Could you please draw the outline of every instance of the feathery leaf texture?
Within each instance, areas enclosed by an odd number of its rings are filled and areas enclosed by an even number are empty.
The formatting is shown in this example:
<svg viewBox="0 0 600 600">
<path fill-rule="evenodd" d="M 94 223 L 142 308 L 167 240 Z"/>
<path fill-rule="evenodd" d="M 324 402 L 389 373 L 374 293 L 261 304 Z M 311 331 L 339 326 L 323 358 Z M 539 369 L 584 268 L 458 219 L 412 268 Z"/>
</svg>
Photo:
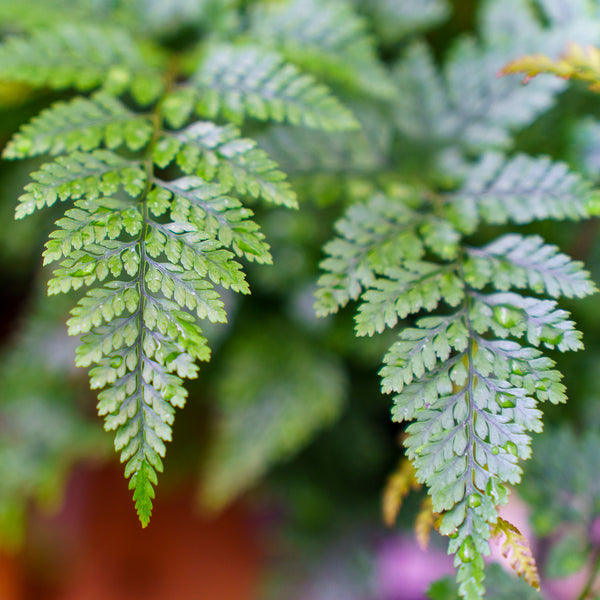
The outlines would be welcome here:
<svg viewBox="0 0 600 600">
<path fill-rule="evenodd" d="M 540 581 L 536 563 L 527 540 L 519 530 L 511 523 L 499 517 L 493 528 L 492 535 L 493 538 L 501 538 L 502 545 L 501 549 L 503 556 L 509 559 L 512 569 L 530 585 L 538 591 L 540 586 Z"/>
<path fill-rule="evenodd" d="M 0 48 L 0 78 L 8 80 L 22 82 L 37 87 L 46 86 L 58 89 L 74 87 L 80 90 L 88 90 L 100 87 L 112 93 L 131 91 L 138 102 L 145 104 L 154 101 L 162 91 L 161 71 L 164 64 L 162 53 L 149 43 L 142 43 L 132 37 L 127 30 L 105 26 L 66 24 L 35 30 L 30 35 L 10 37 Z"/>
<path fill-rule="evenodd" d="M 453 214 L 451 218 L 455 226 L 467 232 L 474 230 L 480 220 L 492 224 L 501 224 L 512 222 L 520 225 L 543 219 L 570 220 L 580 220 L 589 215 L 588 206 L 594 199 L 594 194 L 589 183 L 577 174 L 569 170 L 566 164 L 553 161 L 546 157 L 531 157 L 520 154 L 507 161 L 503 155 L 489 152 L 483 155 L 476 167 L 470 170 L 462 187 L 449 200 L 449 209 Z"/>
<path fill-rule="evenodd" d="M 531 123 L 538 115 L 551 107 L 557 94 L 564 88 L 564 82 L 557 79 L 545 79 L 533 90 L 523 87 L 515 77 L 490 78 L 488 73 L 498 71 L 507 61 L 510 56 L 491 48 L 482 47 L 473 40 L 465 39 L 454 46 L 441 73 L 437 69 L 431 52 L 423 42 L 412 43 L 393 69 L 398 92 L 394 116 L 399 131 L 410 139 L 422 140 L 431 145 L 433 153 L 449 147 L 469 152 L 487 150 L 503 150 L 511 144 L 513 132 Z"/>
<path fill-rule="evenodd" d="M 163 111 L 168 121 L 175 127 L 179 126 L 182 115 L 186 115 L 194 109 L 201 116 L 213 118 L 221 114 L 234 123 L 241 123 L 246 116 L 260 120 L 270 120 L 332 131 L 358 128 L 357 120 L 330 92 L 328 88 L 318 83 L 312 76 L 304 74 L 294 66 L 285 62 L 281 56 L 274 52 L 265 50 L 257 46 L 238 46 L 215 44 L 206 49 L 197 69 L 189 81 L 171 93 L 163 102 Z"/>
<path fill-rule="evenodd" d="M 269 42 L 290 61 L 315 74 L 331 81 L 376 97 L 389 98 L 394 96 L 395 89 L 378 59 L 373 39 L 368 35 L 366 23 L 354 11 L 351 5 L 343 0 L 328 0 L 321 2 L 314 0 L 292 0 L 294 1 L 255 7 L 250 34 L 262 43 Z"/>
<path fill-rule="evenodd" d="M 296 195 L 275 162 L 269 158 L 268 154 L 257 147 L 254 140 L 241 137 L 239 129 L 232 125 L 218 126 L 210 122 L 198 122 L 178 132 L 167 134 L 158 141 L 155 148 L 155 161 L 163 168 L 175 160 L 180 168 L 186 173 L 198 175 L 208 181 L 217 179 L 223 191 L 228 192 L 233 189 L 240 194 L 263 199 L 268 202 L 293 208 L 297 207 Z"/>
<path fill-rule="evenodd" d="M 427 485 L 434 513 L 442 513 L 440 532 L 451 537 L 449 551 L 455 554 L 460 594 L 468 600 L 483 597 L 483 556 L 488 554 L 492 526 L 498 521 L 496 507 L 507 500 L 506 483 L 519 483 L 522 471 L 517 461 L 531 456 L 529 432 L 543 429 L 538 401 L 565 402 L 565 390 L 553 361 L 543 354 L 542 347 L 562 351 L 582 349 L 581 336 L 565 311 L 553 300 L 521 295 L 515 288 L 553 297 L 585 297 L 596 290 L 580 262 L 573 261 L 537 236 L 504 235 L 482 248 L 468 247 L 461 240 L 462 234 L 472 232 L 480 221 L 495 223 L 510 220 L 522 223 L 549 218 L 584 218 L 591 188 L 561 164 L 519 155 L 507 159 L 491 153 L 469 168 L 460 187 L 433 197 L 417 189 L 381 193 L 352 205 L 337 226 L 339 236 L 327 245 L 316 309 L 322 314 L 333 313 L 352 299 L 360 300 L 356 320 L 356 335 L 373 335 L 413 315 L 437 311 L 403 327 L 386 355 L 381 373 L 383 392 L 396 394 L 392 414 L 394 421 L 411 421 L 404 444 L 419 482 Z"/>
<path fill-rule="evenodd" d="M 153 133 L 152 123 L 148 117 L 134 113 L 115 97 L 108 94 L 99 92 L 90 98 L 77 97 L 67 102 L 58 102 L 44 110 L 21 128 L 21 132 L 15 135 L 4 149 L 4 157 L 10 159 L 25 158 L 48 153 L 54 155 L 79 150 L 87 152 L 98 148 L 104 143 L 108 149 L 115 149 L 123 145 L 132 150 L 137 151 L 148 143 Z"/>
<path fill-rule="evenodd" d="M 233 121 L 245 114 L 266 120 L 285 121 L 327 129 L 354 127 L 354 118 L 324 87 L 276 55 L 260 49 L 209 46 L 196 57 L 196 69 L 187 80 L 180 60 L 166 60 L 162 51 L 120 29 L 69 23 L 11 38 L 0 46 L 0 77 L 37 86 L 95 91 L 91 96 L 56 102 L 20 129 L 5 148 L 5 157 L 15 159 L 47 154 L 56 155 L 33 173 L 16 209 L 17 219 L 60 202 L 70 202 L 45 246 L 44 264 L 56 264 L 47 288 L 50 295 L 88 289 L 73 308 L 68 323 L 68 334 L 80 337 L 75 364 L 90 369 L 90 386 L 98 391 L 98 413 L 105 418 L 105 430 L 116 432 L 114 446 L 120 454 L 142 526 L 149 524 L 155 487 L 176 411 L 186 403 L 184 380 L 198 376 L 197 361 L 208 361 L 211 353 L 199 322 L 226 323 L 223 289 L 248 295 L 250 290 L 239 258 L 263 264 L 271 263 L 270 249 L 244 200 L 261 199 L 270 204 L 297 207 L 296 197 L 276 163 L 233 125 L 189 121 L 193 109 L 212 118 L 219 113 Z M 332 404 L 337 406 L 341 394 L 334 392 Z"/>
</svg>

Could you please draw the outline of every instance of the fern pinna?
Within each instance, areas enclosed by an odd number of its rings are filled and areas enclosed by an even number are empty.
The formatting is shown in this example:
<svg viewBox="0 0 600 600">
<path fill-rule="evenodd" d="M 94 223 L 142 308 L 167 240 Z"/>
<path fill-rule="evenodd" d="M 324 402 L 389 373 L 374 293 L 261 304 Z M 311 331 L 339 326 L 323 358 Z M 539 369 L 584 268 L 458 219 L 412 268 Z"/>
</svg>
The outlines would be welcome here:
<svg viewBox="0 0 600 600">
<path fill-rule="evenodd" d="M 565 351 L 582 348 L 581 336 L 567 313 L 548 297 L 582 298 L 596 290 L 582 266 L 536 235 L 505 234 L 483 246 L 471 245 L 465 238 L 482 224 L 524 223 L 547 219 L 579 219 L 585 217 L 592 194 L 590 187 L 562 163 L 553 163 L 548 159 L 490 153 L 465 170 L 464 181 L 455 189 L 433 192 L 410 186 L 392 187 L 356 202 L 337 225 L 339 236 L 327 245 L 316 308 L 324 316 L 358 298 L 357 335 L 373 335 L 415 314 L 432 313 L 413 322 L 405 322 L 386 356 L 381 374 L 383 392 L 396 393 L 392 412 L 395 422 L 411 421 L 404 444 L 415 469 L 417 481 L 427 485 L 440 532 L 451 537 L 449 549 L 455 556 L 461 595 L 469 600 L 483 597 L 484 561 L 491 537 L 504 533 L 508 546 L 516 539 L 514 529 L 498 520 L 497 507 L 508 500 L 507 484 L 516 484 L 522 475 L 518 460 L 530 457 L 530 431 L 541 432 L 542 424 L 538 401 L 565 402 L 565 389 L 553 360 L 544 355 L 543 348 Z M 535 566 L 517 566 L 534 586 L 538 581 Z"/>
<path fill-rule="evenodd" d="M 248 197 L 293 208 L 297 199 L 276 164 L 251 139 L 242 138 L 236 125 L 246 116 L 330 130 L 352 128 L 356 122 L 327 89 L 271 51 L 207 40 L 179 55 L 125 29 L 88 25 L 65 24 L 10 37 L 0 48 L 0 77 L 30 85 L 94 93 L 56 102 L 20 130 L 5 148 L 5 158 L 18 159 L 44 154 L 56 156 L 33 173 L 16 209 L 18 219 L 59 202 L 71 202 L 45 247 L 44 264 L 59 263 L 49 284 L 50 295 L 88 288 L 72 310 L 68 333 L 80 337 L 76 363 L 90 368 L 91 388 L 100 390 L 98 410 L 105 418 L 105 429 L 115 431 L 115 449 L 120 452 L 142 525 L 149 523 L 155 486 L 176 410 L 184 405 L 187 396 L 182 380 L 198 375 L 197 361 L 207 361 L 211 354 L 198 321 L 224 322 L 227 317 L 221 289 L 247 294 L 250 290 L 239 259 L 269 264 L 269 248 L 243 199 Z"/>
</svg>

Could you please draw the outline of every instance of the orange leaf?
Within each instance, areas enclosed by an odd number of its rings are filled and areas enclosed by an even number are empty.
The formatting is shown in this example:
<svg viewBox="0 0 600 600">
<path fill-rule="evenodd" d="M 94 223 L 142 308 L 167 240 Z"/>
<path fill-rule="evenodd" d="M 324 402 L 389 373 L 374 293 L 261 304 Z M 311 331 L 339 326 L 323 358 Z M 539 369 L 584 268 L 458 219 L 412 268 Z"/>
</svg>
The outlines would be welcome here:
<svg viewBox="0 0 600 600">
<path fill-rule="evenodd" d="M 588 82 L 592 91 L 600 91 L 600 49 L 592 46 L 583 47 L 572 42 L 558 59 L 554 60 L 542 54 L 528 55 L 518 58 L 510 62 L 499 72 L 499 76 L 518 73 L 525 74 L 524 84 L 535 76 L 543 73 L 552 74 L 567 79 L 571 78 Z"/>
<path fill-rule="evenodd" d="M 419 489 L 420 485 L 417 481 L 413 465 L 406 457 L 400 463 L 397 469 L 389 476 L 384 489 L 382 499 L 382 509 L 383 521 L 388 527 L 392 527 L 395 523 L 404 499 L 412 489 Z"/>
<path fill-rule="evenodd" d="M 420 511 L 417 516 L 415 522 L 415 535 L 418 545 L 422 550 L 426 550 L 429 546 L 431 531 L 433 528 L 437 528 L 436 524 L 436 520 L 439 516 L 438 514 L 433 512 L 431 496 L 427 496 L 423 501 L 421 505 Z"/>
<path fill-rule="evenodd" d="M 528 541 L 514 525 L 499 517 L 496 524 L 492 529 L 492 537 L 500 539 L 504 535 L 504 542 L 502 543 L 501 550 L 503 556 L 509 559 L 509 563 L 512 569 L 530 585 L 538 591 L 540 587 L 540 581 L 536 563 L 531 551 Z"/>
</svg>

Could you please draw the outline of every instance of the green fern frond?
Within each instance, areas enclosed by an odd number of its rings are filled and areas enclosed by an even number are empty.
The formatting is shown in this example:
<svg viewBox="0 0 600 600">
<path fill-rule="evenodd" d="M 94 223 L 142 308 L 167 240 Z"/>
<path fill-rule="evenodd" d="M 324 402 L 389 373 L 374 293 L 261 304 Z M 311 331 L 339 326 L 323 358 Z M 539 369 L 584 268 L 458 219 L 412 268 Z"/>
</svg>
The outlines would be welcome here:
<svg viewBox="0 0 600 600">
<path fill-rule="evenodd" d="M 30 176 L 36 180 L 25 187 L 27 193 L 21 196 L 16 211 L 17 219 L 33 213 L 37 209 L 52 205 L 57 201 L 64 201 L 83 197 L 96 198 L 102 195 L 109 196 L 115 193 L 122 187 L 130 196 L 135 197 L 141 192 L 146 183 L 146 174 L 140 161 L 129 160 L 109 150 L 100 149 L 89 153 L 77 152 L 58 157 L 54 162 L 44 164 L 41 169 Z"/>
<path fill-rule="evenodd" d="M 161 72 L 164 65 L 164 57 L 153 45 L 135 40 L 126 30 L 104 26 L 65 24 L 36 30 L 27 35 L 11 37 L 0 46 L 0 77 L 38 87 L 44 86 L 59 89 L 74 87 L 80 90 L 89 90 L 99 87 L 111 92 L 120 93 L 129 89 L 139 103 L 146 104 L 156 99 L 162 90 Z"/>
<path fill-rule="evenodd" d="M 395 66 L 395 79 L 398 89 L 396 119 L 400 132 L 412 139 L 429 141 L 436 152 L 446 147 L 455 147 L 469 152 L 493 149 L 504 149 L 510 145 L 513 132 L 531 123 L 538 115 L 551 107 L 557 94 L 565 88 L 564 82 L 557 79 L 547 79 L 541 82 L 533 95 L 522 87 L 518 78 L 490 78 L 487 73 L 498 72 L 510 57 L 505 48 L 501 50 L 482 47 L 470 39 L 465 39 L 453 47 L 447 59 L 443 73 L 438 73 L 431 53 L 423 43 L 417 43 L 409 47 L 404 56 Z"/>
<path fill-rule="evenodd" d="M 218 185 L 209 184 L 194 175 L 171 181 L 156 180 L 156 187 L 149 192 L 149 208 L 156 216 L 160 216 L 171 206 L 172 218 L 177 222 L 184 222 L 188 220 L 211 237 L 218 239 L 220 243 L 230 247 L 237 256 L 242 256 L 251 261 L 266 264 L 271 263 L 271 254 L 258 225 L 249 219 L 253 214 L 251 210 L 243 207 L 240 201 L 224 194 Z"/>
<path fill-rule="evenodd" d="M 517 461 L 531 456 L 529 431 L 542 431 L 539 401 L 563 402 L 566 392 L 552 361 L 539 349 L 581 350 L 581 335 L 567 312 L 558 308 L 556 301 L 525 296 L 510 290 L 525 289 L 555 297 L 583 297 L 597 290 L 580 263 L 573 261 L 537 236 L 506 235 L 482 248 L 467 247 L 461 240 L 461 231 L 472 231 L 480 219 L 499 223 L 509 218 L 522 222 L 552 218 L 584 218 L 590 186 L 559 163 L 519 156 L 509 160 L 490 154 L 467 171 L 462 189 L 432 196 L 415 189 L 402 194 L 379 194 L 352 206 L 337 226 L 340 236 L 327 245 L 316 309 L 323 314 L 333 312 L 353 298 L 360 300 L 356 321 L 356 335 L 371 335 L 414 315 L 437 310 L 440 314 L 419 318 L 414 326 L 404 327 L 386 356 L 381 374 L 383 392 L 396 394 L 392 414 L 395 421 L 411 421 L 404 444 L 415 467 L 418 481 L 427 485 L 434 511 L 443 513 L 440 532 L 451 537 L 449 551 L 456 555 L 457 577 L 462 598 L 473 600 L 483 597 L 483 556 L 489 553 L 490 528 L 497 520 L 497 506 L 507 499 L 506 483 L 519 483 L 522 471 Z"/>
<path fill-rule="evenodd" d="M 286 2 L 257 7 L 253 14 L 250 35 L 262 43 L 270 43 L 290 61 L 321 77 L 375 97 L 389 98 L 394 96 L 394 89 L 377 57 L 374 41 L 368 34 L 366 24 L 354 11 L 351 5 L 341 0 L 328 0 L 324 3 L 313 0 L 294 0 Z"/>
<path fill-rule="evenodd" d="M 181 124 L 170 115 L 174 106 L 179 112 L 183 106 L 189 113 L 194 109 L 201 116 L 213 118 L 220 114 L 238 124 L 246 116 L 261 120 L 287 121 L 293 124 L 331 131 L 357 128 L 358 124 L 352 114 L 340 104 L 325 86 L 317 83 L 313 77 L 301 73 L 296 67 L 285 63 L 279 55 L 253 46 L 242 46 L 214 45 L 207 49 L 189 83 L 175 91 L 165 99 L 163 109 L 167 118 L 175 128 Z"/>
<path fill-rule="evenodd" d="M 79 97 L 67 102 L 59 102 L 46 109 L 28 123 L 22 126 L 20 130 L 5 147 L 3 154 L 4 158 L 13 159 L 30 157 L 46 153 L 55 155 L 80 150 L 85 152 L 99 148 L 104 143 L 109 149 L 115 149 L 123 145 L 132 150 L 137 151 L 149 142 L 153 132 L 153 127 L 149 118 L 129 110 L 123 103 L 113 96 L 98 92 L 91 99 Z"/>
<path fill-rule="evenodd" d="M 183 130 L 167 134 L 158 140 L 154 151 L 155 161 L 163 168 L 175 160 L 178 166 L 186 173 L 198 175 L 208 181 L 216 179 L 225 193 L 234 190 L 241 195 L 262 199 L 268 202 L 293 208 L 297 207 L 296 195 L 275 162 L 269 158 L 267 153 L 256 147 L 256 141 L 240 137 L 240 131 L 233 125 L 221 127 L 209 122 L 197 122 Z"/>
<path fill-rule="evenodd" d="M 501 290 L 507 290 L 512 287 L 528 288 L 537 293 L 543 293 L 555 298 L 563 296 L 567 298 L 588 296 L 596 291 L 596 287 L 583 270 L 583 263 L 572 260 L 566 255 L 559 252 L 556 246 L 545 244 L 540 236 L 521 236 L 517 234 L 508 234 L 481 248 L 466 249 L 470 259 L 464 265 L 465 279 L 474 287 L 479 287 L 484 283 L 493 282 L 495 287 Z"/>
<path fill-rule="evenodd" d="M 321 276 L 317 293 L 316 312 L 321 316 L 335 312 L 353 299 L 357 299 L 365 288 L 373 284 L 382 269 L 396 265 L 404 261 L 417 261 L 422 258 L 425 252 L 425 244 L 415 231 L 417 225 L 429 220 L 411 207 L 419 195 L 412 190 L 408 188 L 400 191 L 395 203 L 383 195 L 376 195 L 366 203 L 357 203 L 349 209 L 345 217 L 336 224 L 336 228 L 341 235 L 325 245 L 325 251 L 328 255 L 321 267 L 327 272 Z"/>
<path fill-rule="evenodd" d="M 533 157 L 518 155 L 507 160 L 503 155 L 488 152 L 467 174 L 464 184 L 455 194 L 450 196 L 448 204 L 452 222 L 463 231 L 473 231 L 480 219 L 487 223 L 500 224 L 511 222 L 522 224 L 544 219 L 579 220 L 589 215 L 588 206 L 595 197 L 590 184 L 580 176 L 570 170 L 566 164 L 552 161 L 549 157 Z"/>
<path fill-rule="evenodd" d="M 68 325 L 69 334 L 80 338 L 75 364 L 90 369 L 90 386 L 99 391 L 98 411 L 105 419 L 105 430 L 115 431 L 115 447 L 121 456 L 142 525 L 149 521 L 157 478 L 170 436 L 175 410 L 186 403 L 184 380 L 198 376 L 197 361 L 208 361 L 211 353 L 199 322 L 224 323 L 228 319 L 221 291 L 250 292 L 239 258 L 263 264 L 271 263 L 269 248 L 251 210 L 243 205 L 242 199 L 261 199 L 271 204 L 296 207 L 296 197 L 276 163 L 233 125 L 208 122 L 188 123 L 192 111 L 238 120 L 243 114 L 268 120 L 287 121 L 328 129 L 355 127 L 353 116 L 324 87 L 277 56 L 262 50 L 205 44 L 203 52 L 165 61 L 162 51 L 122 30 L 69 23 L 9 39 L 0 46 L 0 77 L 37 86 L 86 90 L 102 88 L 88 98 L 77 97 L 56 103 L 20 129 L 5 149 L 6 158 L 24 158 L 46 153 L 60 155 L 38 168 L 20 199 L 16 212 L 18 219 L 59 202 L 71 201 L 45 246 L 44 263 L 56 265 L 47 289 L 50 295 L 88 288 L 72 310 Z M 190 78 L 184 69 L 195 60 Z M 151 104 L 145 113 L 139 107 Z"/>
</svg>

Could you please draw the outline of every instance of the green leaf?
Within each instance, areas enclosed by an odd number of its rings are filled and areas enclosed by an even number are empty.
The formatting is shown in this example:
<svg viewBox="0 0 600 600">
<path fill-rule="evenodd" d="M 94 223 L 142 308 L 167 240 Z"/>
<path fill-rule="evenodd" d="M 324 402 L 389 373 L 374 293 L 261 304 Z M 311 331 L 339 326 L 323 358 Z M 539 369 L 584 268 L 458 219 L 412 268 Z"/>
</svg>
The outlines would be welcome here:
<svg viewBox="0 0 600 600">
<path fill-rule="evenodd" d="M 377 56 L 374 40 L 369 36 L 366 24 L 352 9 L 349 4 L 341 0 L 328 0 L 321 2 L 314 0 L 294 0 L 265 6 L 258 5 L 252 15 L 250 35 L 263 44 L 271 44 L 290 61 L 324 79 L 372 96 L 390 99 L 394 94 L 394 88 Z"/>
<path fill-rule="evenodd" d="M 468 249 L 470 259 L 465 266 L 465 278 L 472 286 L 481 287 L 483 283 L 493 282 L 498 289 L 507 290 L 512 287 L 528 288 L 537 293 L 544 293 L 556 298 L 562 296 L 571 297 L 583 297 L 593 294 L 596 290 L 595 284 L 591 281 L 581 262 L 572 260 L 566 255 L 559 252 L 557 247 L 545 244 L 542 238 L 538 236 L 524 237 L 513 233 L 502 237 L 481 249 Z"/>
<path fill-rule="evenodd" d="M 121 93 L 130 89 L 139 102 L 148 103 L 156 99 L 162 90 L 161 72 L 160 68 L 163 64 L 163 55 L 150 44 L 137 42 L 126 30 L 102 25 L 80 24 L 67 23 L 41 28 L 28 35 L 11 37 L 0 46 L 0 75 L 2 79 L 21 82 L 37 87 L 49 86 L 55 89 L 74 87 L 80 90 L 88 90 L 101 87 L 112 93 Z"/>
<path fill-rule="evenodd" d="M 511 223 L 524 224 L 539 220 L 551 219 L 560 220 L 579 220 L 588 216 L 587 205 L 591 192 L 591 186 L 583 178 L 569 170 L 566 164 L 553 162 L 548 157 L 536 158 L 520 155 L 507 159 L 500 154 L 488 153 L 467 173 L 466 180 L 458 191 L 448 196 L 449 208 L 452 221 L 456 226 L 468 231 L 473 229 L 478 220 L 494 224 Z"/>
<path fill-rule="evenodd" d="M 255 141 L 240 137 L 240 130 L 231 125 L 220 127 L 210 122 L 197 122 L 176 134 L 167 135 L 159 140 L 155 148 L 155 162 L 163 168 L 175 159 L 184 172 L 197 175 L 208 181 L 216 179 L 224 193 L 234 190 L 241 195 L 245 195 L 255 198 L 261 198 L 268 202 L 293 208 L 297 206 L 296 196 L 284 175 L 264 151 L 257 148 Z"/>
<path fill-rule="evenodd" d="M 59 157 L 53 162 L 44 164 L 39 171 L 32 173 L 33 182 L 24 187 L 27 193 L 20 197 L 16 213 L 17 218 L 22 218 L 38 209 L 53 205 L 57 200 L 62 201 L 83 198 L 95 199 L 103 195 L 109 196 L 117 192 L 121 185 L 130 196 L 135 197 L 141 193 L 146 183 L 146 174 L 138 161 L 130 161 L 108 150 L 96 150 L 88 153 L 74 152 L 66 156 Z"/>
<path fill-rule="evenodd" d="M 222 114 L 231 121 L 241 122 L 245 115 L 260 120 L 286 121 L 293 124 L 331 131 L 353 129 L 359 126 L 352 114 L 337 101 L 326 87 L 316 82 L 311 76 L 303 74 L 295 67 L 285 63 L 279 55 L 252 46 L 242 47 L 216 45 L 209 48 L 203 58 L 189 85 L 183 89 L 199 114 L 212 118 Z"/>
<path fill-rule="evenodd" d="M 78 97 L 68 102 L 58 102 L 42 112 L 16 134 L 6 146 L 3 156 L 9 159 L 30 157 L 45 153 L 58 154 L 79 150 L 88 151 L 98 148 L 104 142 L 109 148 L 114 149 L 124 144 L 132 150 L 139 150 L 149 141 L 152 134 L 152 126 L 149 120 L 130 111 L 117 99 L 107 94 L 97 93 L 90 99 Z"/>
<path fill-rule="evenodd" d="M 328 256 L 321 264 L 321 268 L 327 272 L 319 278 L 319 288 L 316 294 L 316 311 L 320 316 L 335 312 L 348 303 L 350 299 L 357 299 L 363 291 L 373 285 L 378 274 L 385 268 L 390 268 L 404 260 L 418 261 L 424 253 L 424 246 L 415 231 L 415 226 L 419 221 L 419 215 L 406 203 L 393 198 L 389 198 L 381 194 L 369 199 L 366 203 L 360 202 L 351 207 L 344 218 L 335 225 L 341 237 L 328 242 L 324 249 Z"/>
</svg>

